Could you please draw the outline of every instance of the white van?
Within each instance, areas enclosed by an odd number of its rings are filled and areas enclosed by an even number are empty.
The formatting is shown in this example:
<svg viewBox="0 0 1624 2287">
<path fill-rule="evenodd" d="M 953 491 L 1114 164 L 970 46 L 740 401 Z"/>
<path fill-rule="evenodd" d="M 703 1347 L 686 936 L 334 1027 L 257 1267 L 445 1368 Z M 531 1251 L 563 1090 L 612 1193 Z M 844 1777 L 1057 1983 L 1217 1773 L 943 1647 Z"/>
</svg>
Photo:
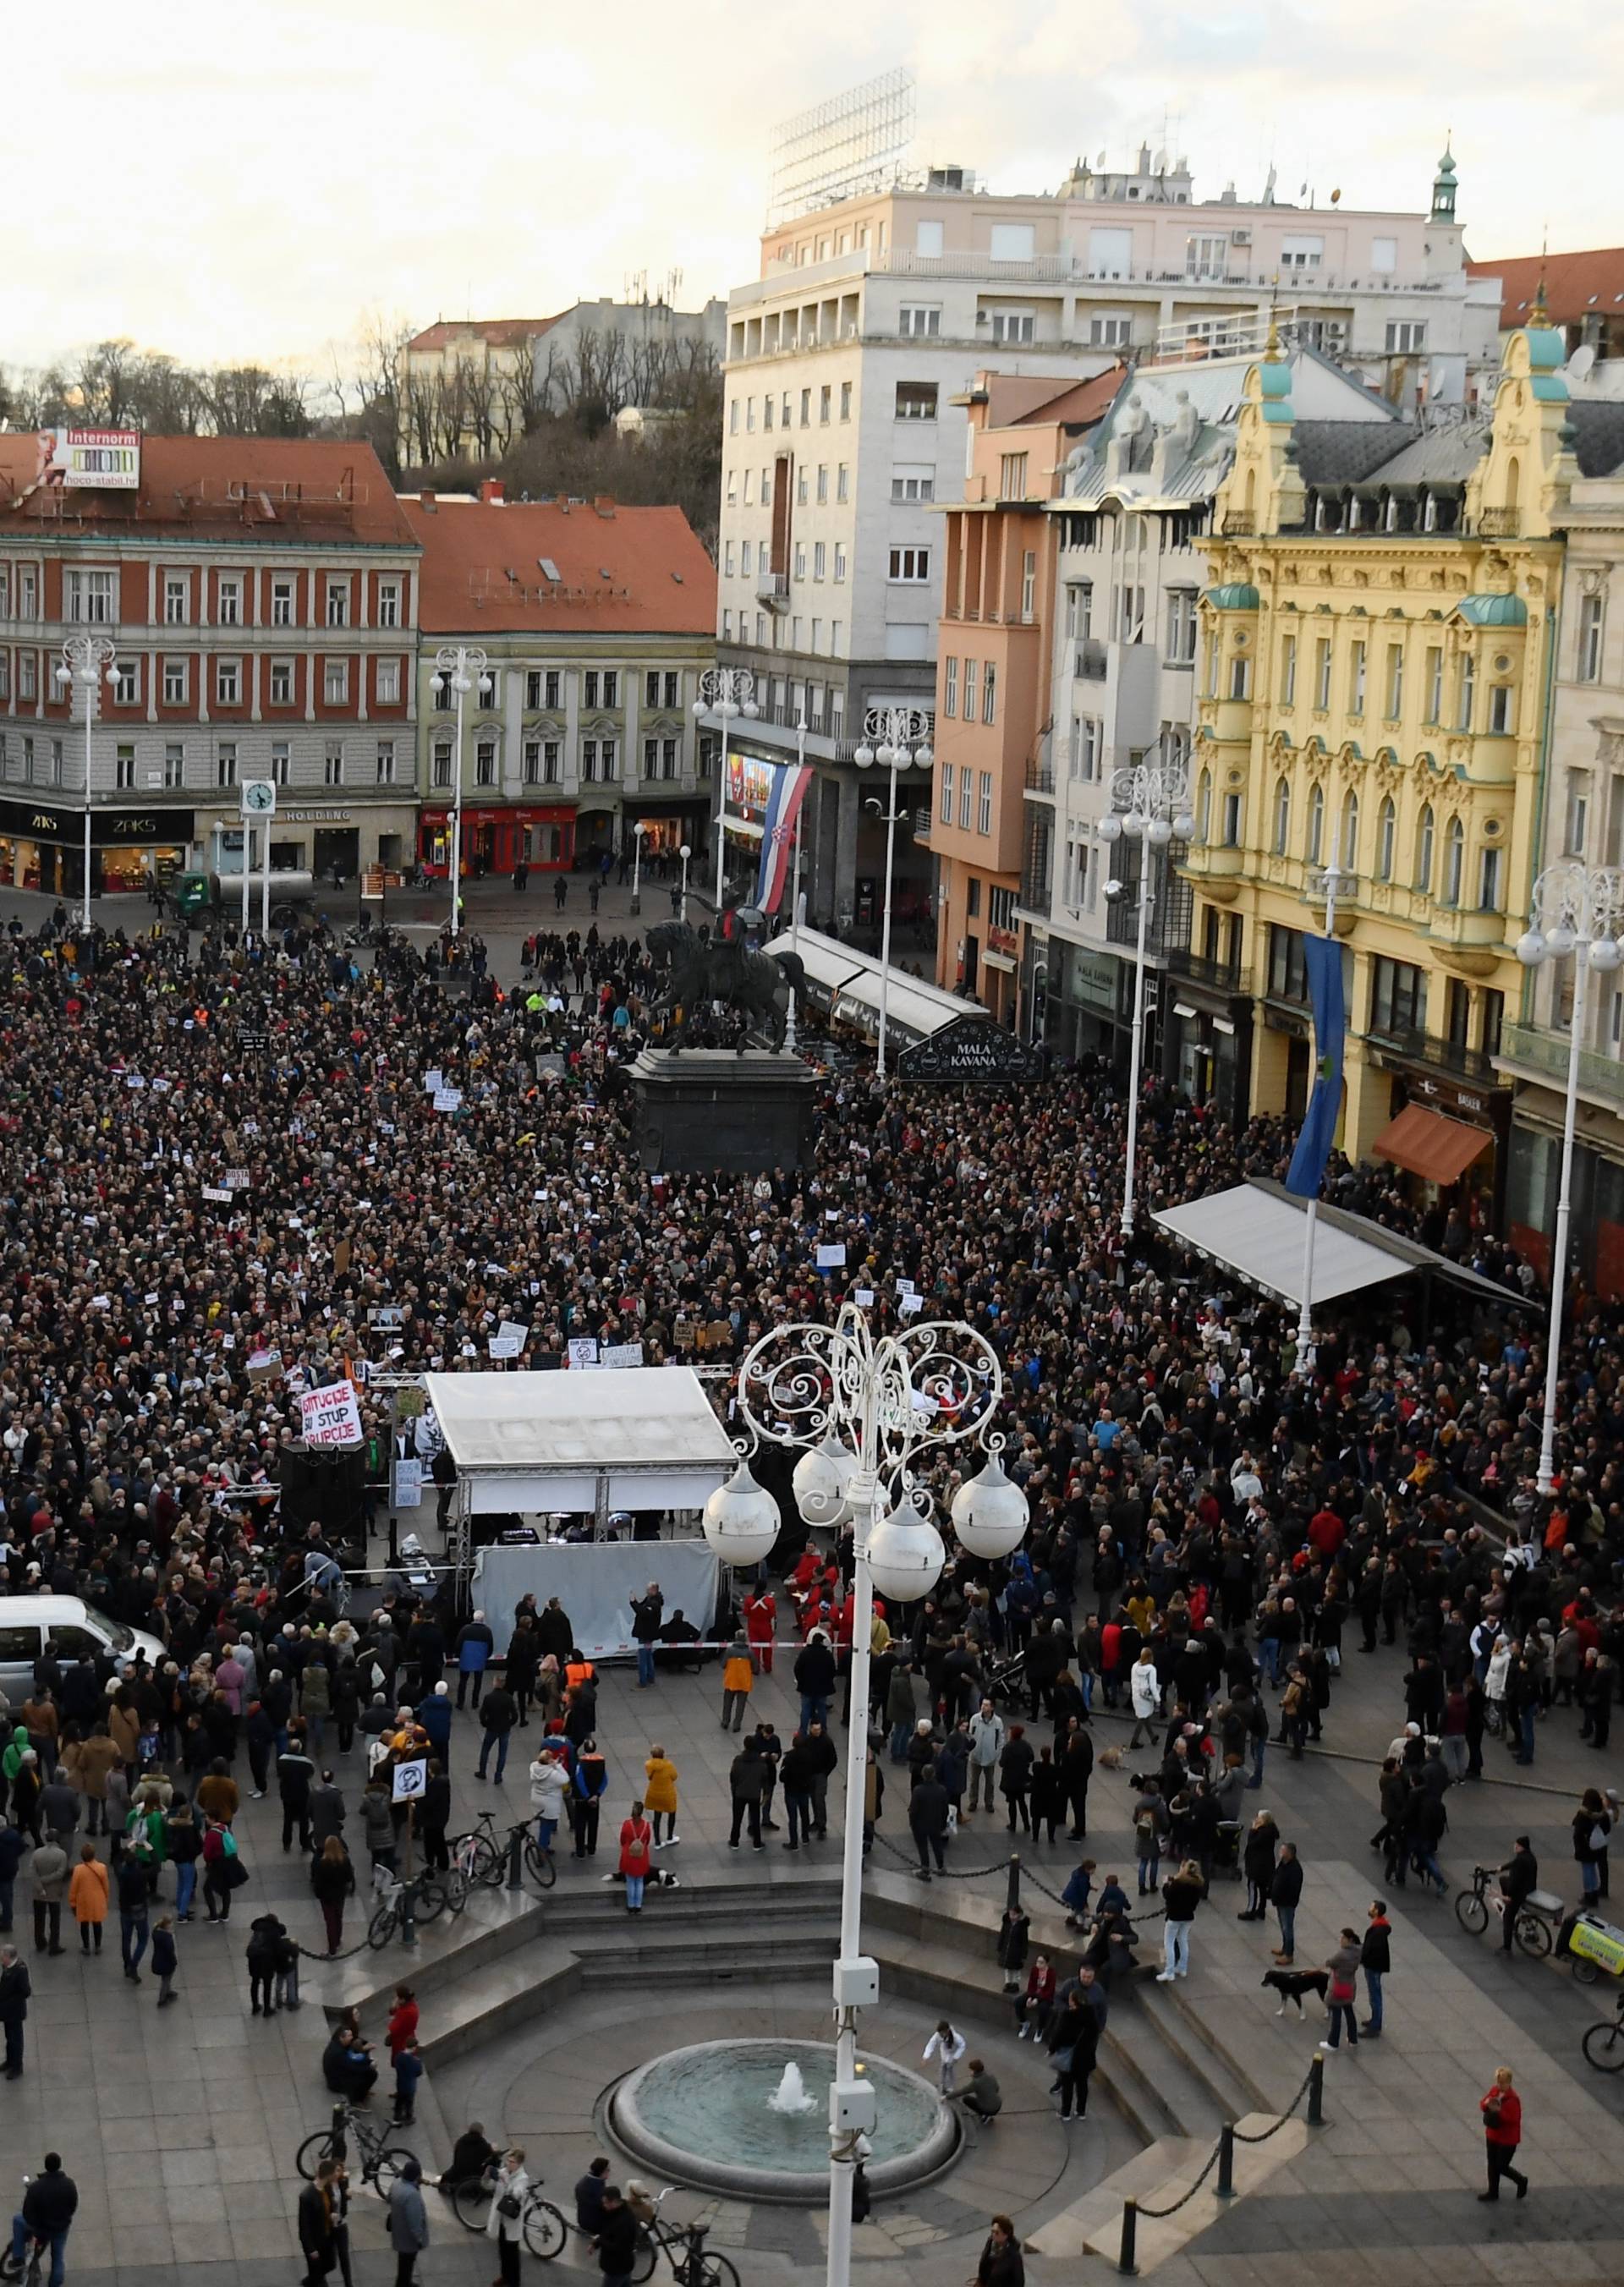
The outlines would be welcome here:
<svg viewBox="0 0 1624 2287">
<path fill-rule="evenodd" d="M 164 1645 L 154 1637 L 132 1629 L 76 1596 L 44 1595 L 0 1596 L 0 1688 L 15 1708 L 33 1690 L 35 1663 L 47 1651 L 64 1666 L 108 1654 L 123 1665 L 141 1650 L 154 1666 L 166 1656 Z"/>
</svg>

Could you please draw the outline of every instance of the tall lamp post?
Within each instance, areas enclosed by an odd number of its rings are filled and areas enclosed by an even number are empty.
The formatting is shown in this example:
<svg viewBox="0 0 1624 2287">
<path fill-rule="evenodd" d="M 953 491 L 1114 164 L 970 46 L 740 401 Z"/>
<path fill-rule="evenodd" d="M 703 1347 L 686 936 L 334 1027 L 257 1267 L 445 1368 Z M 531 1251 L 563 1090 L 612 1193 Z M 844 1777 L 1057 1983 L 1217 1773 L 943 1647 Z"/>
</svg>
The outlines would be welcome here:
<svg viewBox="0 0 1624 2287">
<path fill-rule="evenodd" d="M 958 1540 L 970 1553 L 994 1560 L 1011 1553 L 1026 1533 L 1026 1497 L 1005 1475 L 998 1460 L 1002 1437 L 988 1434 L 1003 1391 L 998 1356 L 978 1333 L 950 1322 L 926 1323 L 877 1339 L 864 1311 L 848 1302 L 833 1326 L 797 1323 L 777 1328 L 752 1347 L 739 1368 L 738 1401 L 751 1439 L 804 1449 L 792 1476 L 798 1508 L 807 1523 L 837 1530 L 850 1520 L 853 1533 L 853 1618 L 851 1655 L 852 1710 L 843 1832 L 841 1941 L 832 1981 L 837 2059 L 829 2102 L 830 2181 L 827 2275 L 830 2287 L 846 2287 L 851 2276 L 852 2187 L 860 2140 L 875 2130 L 874 2085 L 857 2070 L 857 2012 L 878 2000 L 878 1968 L 860 1950 L 862 1841 L 869 1731 L 868 1692 L 874 1592 L 902 1602 L 929 1595 L 945 1563 L 944 1545 L 911 1464 L 928 1447 L 974 1440 L 990 1455 L 983 1471 L 960 1486 L 950 1512 Z M 780 1529 L 777 1503 L 752 1477 L 747 1460 L 707 1504 L 703 1527 L 711 1547 L 727 1563 L 749 1566 L 764 1560 Z"/>
<path fill-rule="evenodd" d="M 681 863 L 681 880 L 679 919 L 685 926 L 687 920 L 688 872 L 692 851 L 691 845 L 685 842 L 680 845 L 679 853 Z"/>
<path fill-rule="evenodd" d="M 1306 1200 L 1303 1262 L 1295 1355 L 1295 1372 L 1306 1374 L 1312 1349 L 1312 1287 L 1317 1227 L 1318 1192 Z M 1351 895 L 1357 885 L 1357 875 L 1351 870 L 1334 863 L 1311 876 L 1306 885 L 1309 897 L 1325 899 L 1325 938 L 1335 942 L 1336 909 L 1339 899 Z"/>
<path fill-rule="evenodd" d="M 719 667 L 703 671 L 698 678 L 699 697 L 693 702 L 693 710 L 696 722 L 712 715 L 721 724 L 721 746 L 718 767 L 716 828 L 717 839 L 716 888 L 716 912 L 718 926 L 723 903 L 725 858 L 726 767 L 729 723 L 740 716 L 754 720 L 760 713 L 755 697 L 755 677 L 749 669 L 731 667 Z"/>
<path fill-rule="evenodd" d="M 1530 969 L 1572 956 L 1574 969 L 1558 1199 L 1551 1261 L 1549 1319 L 1537 1491 L 1543 1496 L 1552 1492 L 1559 1354 L 1571 1214 L 1572 1175 L 1580 1065 L 1585 1028 L 1587 977 L 1591 970 L 1602 975 L 1618 969 L 1624 955 L 1619 938 L 1624 929 L 1624 868 L 1588 867 L 1578 861 L 1565 861 L 1547 868 L 1533 883 L 1529 928 L 1516 945 L 1518 959 Z"/>
<path fill-rule="evenodd" d="M 645 821 L 638 820 L 633 824 L 634 851 L 634 870 L 630 910 L 633 917 L 640 915 L 640 859 L 643 843 L 647 828 Z"/>
<path fill-rule="evenodd" d="M 854 750 L 853 762 L 864 772 L 879 765 L 889 770 L 889 798 L 883 815 L 886 830 L 886 851 L 883 889 L 880 993 L 877 1041 L 877 1072 L 882 1082 L 886 1077 L 891 930 L 895 829 L 899 819 L 897 802 L 897 772 L 915 764 L 929 769 L 935 758 L 928 737 L 931 718 L 927 711 L 907 707 L 869 708 L 865 716 L 865 740 Z"/>
<path fill-rule="evenodd" d="M 460 935 L 462 902 L 461 883 L 462 837 L 464 764 L 464 700 L 469 690 L 486 687 L 488 661 L 486 653 L 477 646 L 445 645 L 439 648 L 430 687 L 440 696 L 448 688 L 455 695 L 456 720 L 456 753 L 450 859 L 451 890 L 451 934 L 454 938 Z"/>
<path fill-rule="evenodd" d="M 1188 841 L 1196 829 L 1188 811 L 1188 772 L 1182 761 L 1166 759 L 1155 764 L 1144 763 L 1114 772 L 1110 781 L 1114 811 L 1101 819 L 1097 832 L 1110 844 L 1125 835 L 1142 843 L 1137 933 L 1135 988 L 1130 1038 L 1130 1064 L 1123 1194 L 1120 1229 L 1124 1241 L 1133 1236 L 1138 1100 L 1143 1043 L 1145 967 L 1148 922 L 1153 904 L 1152 857 L 1153 851 L 1165 851 L 1175 838 Z"/>
<path fill-rule="evenodd" d="M 83 693 L 84 704 L 84 814 L 83 829 L 83 930 L 87 935 L 91 926 L 91 780 L 93 726 L 99 714 L 101 684 L 116 685 L 115 645 L 109 637 L 82 634 L 70 637 L 61 645 L 61 662 L 55 670 L 55 680 L 65 691 L 76 688 Z"/>
</svg>

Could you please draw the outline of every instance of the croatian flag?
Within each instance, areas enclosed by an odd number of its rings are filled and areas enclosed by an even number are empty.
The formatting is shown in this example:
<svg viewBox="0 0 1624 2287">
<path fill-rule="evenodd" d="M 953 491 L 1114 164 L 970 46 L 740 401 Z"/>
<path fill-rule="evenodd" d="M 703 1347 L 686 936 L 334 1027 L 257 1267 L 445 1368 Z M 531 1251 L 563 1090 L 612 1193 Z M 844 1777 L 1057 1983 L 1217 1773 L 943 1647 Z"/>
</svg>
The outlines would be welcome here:
<svg viewBox="0 0 1624 2287">
<path fill-rule="evenodd" d="M 808 764 L 774 768 L 772 793 L 764 813 L 755 906 L 765 914 L 776 912 L 783 898 L 789 859 L 799 813 L 813 771 Z"/>
</svg>

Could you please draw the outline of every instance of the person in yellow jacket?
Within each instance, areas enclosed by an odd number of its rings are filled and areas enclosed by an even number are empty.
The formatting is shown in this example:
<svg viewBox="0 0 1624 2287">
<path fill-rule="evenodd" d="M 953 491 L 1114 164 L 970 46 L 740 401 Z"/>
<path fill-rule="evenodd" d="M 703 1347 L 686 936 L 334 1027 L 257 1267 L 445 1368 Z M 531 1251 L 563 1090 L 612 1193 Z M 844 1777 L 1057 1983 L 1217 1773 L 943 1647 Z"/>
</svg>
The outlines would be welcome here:
<svg viewBox="0 0 1624 2287">
<path fill-rule="evenodd" d="M 754 1669 L 749 1642 L 741 1634 L 735 1634 L 725 1656 L 723 1681 L 724 1693 L 720 1728 L 741 1731 L 752 1686 Z"/>
<path fill-rule="evenodd" d="M 101 1951 L 103 1927 L 109 1909 L 109 1868 L 98 1859 L 93 1845 L 88 1842 L 82 1846 L 79 1863 L 75 1866 L 68 1886 L 68 1907 L 79 1930 L 82 1949 L 85 1953 Z"/>
<path fill-rule="evenodd" d="M 653 1744 L 646 1765 L 646 1783 L 644 1804 L 653 1826 L 654 1848 L 668 1847 L 681 1840 L 674 1829 L 677 1805 L 677 1771 L 675 1763 L 667 1757 L 662 1745 Z M 662 1842 L 661 1836 L 661 1821 L 663 1815 L 668 1828 Z"/>
</svg>

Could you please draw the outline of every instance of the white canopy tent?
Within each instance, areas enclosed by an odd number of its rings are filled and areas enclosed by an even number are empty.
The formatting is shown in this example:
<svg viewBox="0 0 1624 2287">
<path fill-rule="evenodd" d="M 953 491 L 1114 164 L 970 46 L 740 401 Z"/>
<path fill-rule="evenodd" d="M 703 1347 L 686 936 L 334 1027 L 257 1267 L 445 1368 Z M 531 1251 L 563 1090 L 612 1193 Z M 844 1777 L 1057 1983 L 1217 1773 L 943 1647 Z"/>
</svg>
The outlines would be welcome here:
<svg viewBox="0 0 1624 2287">
<path fill-rule="evenodd" d="M 770 954 L 796 952 L 804 965 L 811 995 L 828 1016 L 843 1017 L 871 1034 L 877 1033 L 880 983 L 884 963 L 819 931 L 802 927 L 796 932 L 784 931 L 770 940 L 764 949 Z M 891 963 L 887 1015 L 888 1025 L 907 1044 L 930 1037 L 952 1021 L 981 1006 L 905 972 Z"/>
<path fill-rule="evenodd" d="M 1305 1203 L 1291 1196 L 1244 1183 L 1152 1216 L 1157 1226 L 1267 1293 L 1296 1306 L 1302 1300 Z M 1321 1219 L 1315 1245 L 1312 1303 L 1317 1304 L 1406 1275 L 1416 1265 Z"/>
<path fill-rule="evenodd" d="M 736 1454 L 694 1372 L 685 1365 L 589 1371 L 431 1374 L 425 1378 L 426 1391 L 458 1472 L 459 1490 L 466 1513 L 586 1511 L 597 1514 L 701 1508 L 736 1466 Z"/>
</svg>

